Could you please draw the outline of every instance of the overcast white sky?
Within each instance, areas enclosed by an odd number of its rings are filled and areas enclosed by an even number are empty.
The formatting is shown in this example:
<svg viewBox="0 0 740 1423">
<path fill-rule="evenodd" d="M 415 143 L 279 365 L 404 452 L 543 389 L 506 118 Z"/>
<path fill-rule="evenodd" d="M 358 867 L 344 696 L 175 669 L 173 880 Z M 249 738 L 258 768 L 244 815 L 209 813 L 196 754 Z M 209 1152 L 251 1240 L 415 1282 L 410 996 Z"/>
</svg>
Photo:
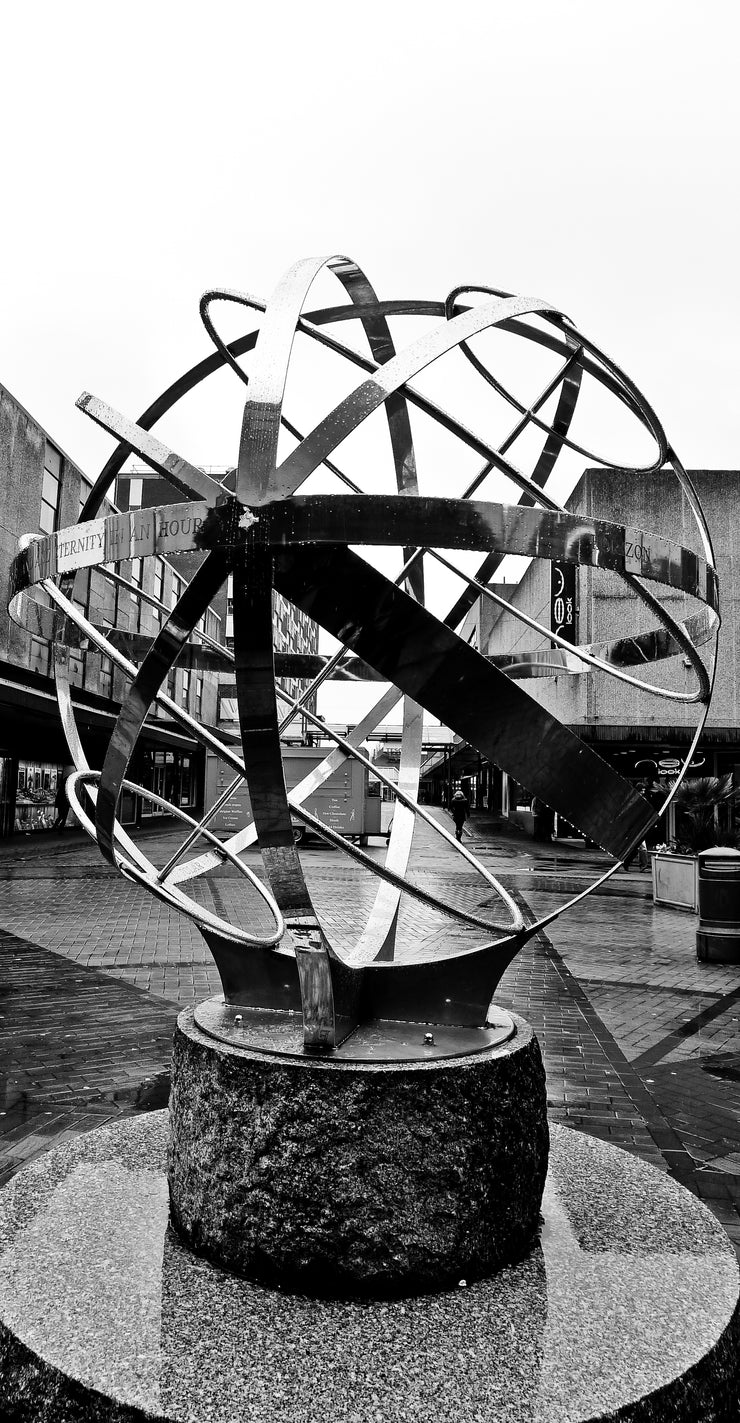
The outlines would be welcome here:
<svg viewBox="0 0 740 1423">
<path fill-rule="evenodd" d="M 623 365 L 654 405 L 686 465 L 740 467 L 737 331 L 739 109 L 737 6 L 730 0 L 525 1 L 445 4 L 379 0 L 374 5 L 183 3 L 32 3 L 3 12 L 2 175 L 0 379 L 90 475 L 96 473 L 112 445 L 73 405 L 85 388 L 135 417 L 176 375 L 211 350 L 198 317 L 198 297 L 208 286 L 233 286 L 265 297 L 297 256 L 344 251 L 359 261 L 382 296 L 443 297 L 457 282 L 477 282 L 550 299 Z M 184 455 L 207 466 L 236 463 L 242 391 L 233 377 L 159 432 Z M 246 328 L 229 317 L 227 333 Z"/>
</svg>

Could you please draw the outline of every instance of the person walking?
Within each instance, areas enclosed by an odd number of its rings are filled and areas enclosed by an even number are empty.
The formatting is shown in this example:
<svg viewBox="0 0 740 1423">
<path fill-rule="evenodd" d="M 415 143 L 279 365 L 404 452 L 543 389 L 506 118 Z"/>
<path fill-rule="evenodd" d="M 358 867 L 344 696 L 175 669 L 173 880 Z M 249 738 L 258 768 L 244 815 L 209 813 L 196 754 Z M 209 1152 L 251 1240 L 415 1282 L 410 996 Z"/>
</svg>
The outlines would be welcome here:
<svg viewBox="0 0 740 1423">
<path fill-rule="evenodd" d="M 69 802 L 66 790 L 66 773 L 59 775 L 54 804 L 55 804 L 56 816 L 52 829 L 62 833 L 65 829 L 67 817 L 69 809 Z"/>
<path fill-rule="evenodd" d="M 463 826 L 468 814 L 469 805 L 468 800 L 460 788 L 453 795 L 450 807 L 454 821 L 456 838 L 460 842 L 462 839 Z"/>
</svg>

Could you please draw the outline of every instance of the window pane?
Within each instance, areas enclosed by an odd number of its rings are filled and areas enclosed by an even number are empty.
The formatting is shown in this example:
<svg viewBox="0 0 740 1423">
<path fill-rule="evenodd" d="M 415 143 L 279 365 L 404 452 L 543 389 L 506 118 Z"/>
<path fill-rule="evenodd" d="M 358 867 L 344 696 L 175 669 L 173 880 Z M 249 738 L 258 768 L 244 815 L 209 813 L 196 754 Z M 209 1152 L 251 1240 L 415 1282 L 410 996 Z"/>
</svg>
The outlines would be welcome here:
<svg viewBox="0 0 740 1423">
<path fill-rule="evenodd" d="M 45 449 L 45 457 L 44 464 L 46 469 L 59 478 L 61 473 L 61 453 L 47 441 Z"/>
<path fill-rule="evenodd" d="M 52 508 L 56 508 L 58 503 L 59 483 L 57 479 L 47 470 L 44 471 L 42 486 L 42 499 L 49 504 Z"/>
</svg>

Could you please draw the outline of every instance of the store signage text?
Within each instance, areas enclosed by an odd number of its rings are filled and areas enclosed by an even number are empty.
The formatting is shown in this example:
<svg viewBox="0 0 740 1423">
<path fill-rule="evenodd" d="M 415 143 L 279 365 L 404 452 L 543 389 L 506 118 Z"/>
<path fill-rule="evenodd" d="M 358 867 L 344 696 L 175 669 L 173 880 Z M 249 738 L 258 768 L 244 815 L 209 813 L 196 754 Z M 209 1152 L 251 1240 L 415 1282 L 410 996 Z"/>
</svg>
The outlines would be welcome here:
<svg viewBox="0 0 740 1423">
<path fill-rule="evenodd" d="M 577 572 L 575 564 L 559 560 L 553 560 L 551 564 L 550 593 L 550 622 L 551 630 L 569 643 L 575 645 L 577 641 L 576 578 Z"/>
</svg>

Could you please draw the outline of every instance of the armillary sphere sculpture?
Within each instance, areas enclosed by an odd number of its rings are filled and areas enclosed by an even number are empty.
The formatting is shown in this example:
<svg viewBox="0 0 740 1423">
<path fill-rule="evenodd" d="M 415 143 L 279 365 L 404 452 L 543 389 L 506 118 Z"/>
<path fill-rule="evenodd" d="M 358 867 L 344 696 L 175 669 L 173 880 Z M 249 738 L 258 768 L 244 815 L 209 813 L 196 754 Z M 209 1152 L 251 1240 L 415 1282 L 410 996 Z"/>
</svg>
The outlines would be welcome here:
<svg viewBox="0 0 740 1423">
<path fill-rule="evenodd" d="M 699 706 L 691 757 L 708 709 L 713 671 L 698 651 L 713 642 L 720 618 L 711 543 L 695 489 L 650 406 L 625 374 L 550 304 L 485 287 L 456 287 L 444 301 L 379 300 L 360 268 L 346 257 L 297 261 L 266 302 L 224 289 L 207 292 L 200 311 L 216 352 L 183 375 L 134 422 L 87 393 L 79 407 L 120 442 L 93 487 L 78 524 L 47 537 L 27 536 L 16 562 L 12 611 L 17 620 L 53 641 L 59 704 L 76 770 L 68 785 L 74 809 L 105 855 L 122 873 L 196 921 L 212 951 L 223 983 L 223 1000 L 200 1006 L 195 1020 L 215 1038 L 241 1037 L 274 1052 L 295 1043 L 299 1023 L 304 1047 L 390 1057 L 411 1040 L 409 1024 L 437 1026 L 448 1051 L 467 1052 L 494 1041 L 503 1024 L 488 1010 L 497 981 L 515 954 L 543 922 L 529 924 L 505 888 L 417 802 L 423 706 L 620 861 L 639 843 L 659 813 L 633 786 L 526 692 L 520 682 L 526 677 L 605 672 L 645 693 Z M 615 641 L 574 647 L 513 606 L 509 610 L 545 642 L 498 665 L 461 641 L 456 630 L 478 596 L 503 602 L 488 585 L 505 553 L 568 562 L 614 572 L 654 620 L 651 629 Z M 550 493 L 556 461 L 564 449 L 614 469 L 614 463 L 585 449 L 570 434 L 578 398 L 586 381 L 594 381 L 637 420 L 653 441 L 653 459 L 634 473 L 672 469 L 694 515 L 702 555 L 643 530 L 567 512 Z M 255 822 L 222 844 L 208 828 L 212 807 L 197 825 L 178 808 L 128 783 L 127 772 L 140 732 L 156 703 L 247 781 Z M 398 802 L 385 863 L 373 859 L 312 816 L 303 803 L 349 756 L 368 764 L 360 747 L 403 694 L 404 704 Z M 196 550 L 205 555 L 181 598 L 167 615 L 153 642 L 108 632 L 83 616 L 74 600 L 75 577 L 91 567 L 138 593 L 115 569 L 124 560 Z M 228 365 L 247 388 L 237 467 L 222 483 L 170 450 L 149 433 L 163 415 L 204 379 Z M 284 783 L 280 743 L 281 718 L 306 708 L 320 682 L 332 675 L 377 677 L 392 687 L 290 795 Z M 291 814 L 377 876 L 380 886 L 365 928 L 350 952 L 339 953 L 312 903 L 292 830 Z M 234 575 L 234 654 L 242 749 L 202 728 L 162 691 L 173 666 L 227 668 L 229 654 L 196 632 L 197 625 L 229 575 Z M 102 652 L 132 680 L 101 770 L 88 767 L 74 719 L 68 671 L 69 650 L 83 639 Z M 406 878 L 416 816 L 430 823 L 498 895 L 502 913 L 493 918 L 454 906 Z M 508 403 L 514 419 L 508 437 L 494 445 L 445 411 L 413 385 L 420 372 L 451 352 L 462 353 L 480 377 L 480 395 Z M 272 589 L 311 616 L 342 644 L 296 702 L 276 687 L 272 635 Z M 288 420 L 282 405 L 296 339 L 326 348 L 359 372 L 357 385 L 305 435 Z M 483 944 L 450 958 L 408 962 L 394 956 L 400 897 L 405 893 L 482 932 Z M 207 912 L 181 886 L 227 860 L 249 879 L 271 907 L 275 928 L 263 935 Z M 483 462 L 460 497 L 419 491 L 411 410 L 421 413 Z M 535 400 L 523 404 L 469 343 L 494 327 L 555 357 L 555 371 Z M 185 844 L 163 870 L 155 867 L 119 824 L 117 805 L 129 786 L 189 824 Z M 337 449 L 375 410 L 385 411 L 395 476 L 394 492 L 366 494 L 334 461 Z M 169 482 L 185 502 L 99 518 L 102 501 L 132 451 Z M 444 618 L 425 608 L 425 567 L 435 562 L 458 572 L 466 587 Z M 210 314 L 216 302 L 236 303 L 262 315 L 258 329 L 226 345 Z M 645 680 L 635 671 L 679 654 L 694 671 L 696 686 L 683 692 Z M 303 313 L 308 294 L 323 267 L 345 288 L 343 304 Z M 355 550 L 386 546 L 404 549 L 403 566 L 394 582 Z M 475 497 L 488 475 L 503 475 L 520 493 L 508 504 Z M 389 324 L 424 317 L 423 332 L 397 353 Z M 341 494 L 301 493 L 309 477 L 323 465 L 341 485 Z M 678 621 L 660 600 L 660 588 L 696 599 L 696 611 Z M 257 838 L 269 890 L 240 855 Z M 524 433 L 536 451 L 527 471 L 509 450 Z M 368 353 L 362 354 L 341 338 L 348 322 L 362 330 Z M 482 553 L 475 577 L 456 568 L 455 553 Z M 278 671 L 300 675 L 301 660 L 282 655 Z M 289 454 L 277 453 L 283 429 L 293 438 Z M 183 858 L 199 837 L 207 852 Z M 252 353 L 248 375 L 237 358 Z"/>
</svg>

